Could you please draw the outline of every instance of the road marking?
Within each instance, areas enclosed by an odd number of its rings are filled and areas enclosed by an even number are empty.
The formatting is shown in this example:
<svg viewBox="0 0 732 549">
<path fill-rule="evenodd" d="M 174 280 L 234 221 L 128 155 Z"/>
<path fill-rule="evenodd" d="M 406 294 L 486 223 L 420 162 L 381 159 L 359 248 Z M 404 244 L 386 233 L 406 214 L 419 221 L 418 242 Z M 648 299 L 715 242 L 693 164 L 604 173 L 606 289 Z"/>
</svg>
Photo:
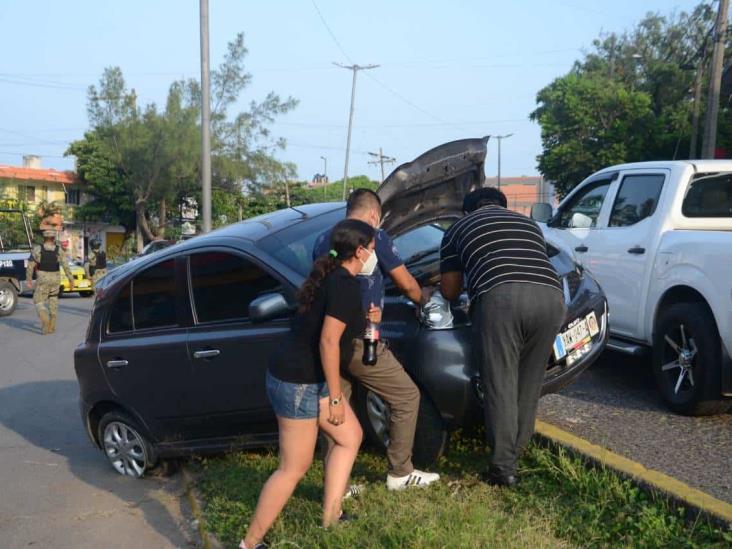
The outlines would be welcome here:
<svg viewBox="0 0 732 549">
<path fill-rule="evenodd" d="M 679 501 L 732 524 L 732 504 L 719 500 L 708 494 L 670 476 L 655 470 L 647 468 L 641 464 L 563 430 L 555 426 L 540 420 L 536 420 L 535 429 L 537 434 L 557 444 L 568 447 L 608 467 L 640 481 L 648 486 L 666 494 Z"/>
</svg>

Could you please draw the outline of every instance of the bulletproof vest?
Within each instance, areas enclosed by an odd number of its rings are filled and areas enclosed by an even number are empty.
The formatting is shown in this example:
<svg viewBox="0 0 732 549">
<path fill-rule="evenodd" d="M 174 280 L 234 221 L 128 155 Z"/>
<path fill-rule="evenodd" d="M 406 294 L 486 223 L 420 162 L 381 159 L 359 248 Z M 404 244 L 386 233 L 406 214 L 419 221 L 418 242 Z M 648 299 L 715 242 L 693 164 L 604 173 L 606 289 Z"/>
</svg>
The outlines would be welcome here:
<svg viewBox="0 0 732 549">
<path fill-rule="evenodd" d="M 56 247 L 52 250 L 48 250 L 43 246 L 41 246 L 40 260 L 38 268 L 39 271 L 50 272 L 58 272 L 60 269 L 58 258 L 58 247 Z"/>
<path fill-rule="evenodd" d="M 99 270 L 100 269 L 106 269 L 106 253 L 103 251 L 101 251 L 96 253 L 96 263 L 95 268 Z"/>
</svg>

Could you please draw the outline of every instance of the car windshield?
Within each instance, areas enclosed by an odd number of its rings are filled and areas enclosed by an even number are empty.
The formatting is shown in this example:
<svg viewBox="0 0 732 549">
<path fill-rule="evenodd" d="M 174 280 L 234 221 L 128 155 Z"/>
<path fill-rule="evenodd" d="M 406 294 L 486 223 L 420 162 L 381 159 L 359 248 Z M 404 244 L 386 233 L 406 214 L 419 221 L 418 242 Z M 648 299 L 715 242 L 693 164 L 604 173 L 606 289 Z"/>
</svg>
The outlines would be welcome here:
<svg viewBox="0 0 732 549">
<path fill-rule="evenodd" d="M 312 251 L 318 236 L 333 226 L 343 218 L 343 210 L 337 210 L 331 213 L 320 216 L 311 221 L 297 224 L 259 242 L 259 246 L 263 248 L 277 259 L 302 276 L 307 276 L 312 266 Z M 439 225 L 425 225 L 412 230 L 395 238 L 394 243 L 400 255 L 407 265 L 415 263 L 430 256 L 438 255 L 444 231 Z"/>
</svg>

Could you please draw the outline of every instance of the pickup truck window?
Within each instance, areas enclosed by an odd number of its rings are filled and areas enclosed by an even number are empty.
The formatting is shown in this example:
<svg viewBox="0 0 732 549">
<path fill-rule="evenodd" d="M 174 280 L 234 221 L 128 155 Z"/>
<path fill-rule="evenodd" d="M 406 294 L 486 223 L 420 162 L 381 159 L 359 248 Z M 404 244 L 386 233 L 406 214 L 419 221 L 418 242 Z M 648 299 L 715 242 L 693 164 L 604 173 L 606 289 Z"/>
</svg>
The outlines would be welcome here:
<svg viewBox="0 0 732 549">
<path fill-rule="evenodd" d="M 606 195 L 611 184 L 611 180 L 602 180 L 590 184 L 576 195 L 559 213 L 556 224 L 551 224 L 560 228 L 575 228 L 576 215 L 585 218 L 585 216 L 591 220 L 591 227 L 595 227 Z"/>
<path fill-rule="evenodd" d="M 612 211 L 609 224 L 610 227 L 621 227 L 633 225 L 648 217 L 652 216 L 656 209 L 665 178 L 664 174 L 640 174 L 636 175 L 629 175 L 624 177 L 617 195 Z"/>
<path fill-rule="evenodd" d="M 705 174 L 698 174 L 692 179 L 682 205 L 682 213 L 685 217 L 692 218 L 705 217 L 709 218 L 732 217 L 732 173 L 707 173 Z"/>
</svg>

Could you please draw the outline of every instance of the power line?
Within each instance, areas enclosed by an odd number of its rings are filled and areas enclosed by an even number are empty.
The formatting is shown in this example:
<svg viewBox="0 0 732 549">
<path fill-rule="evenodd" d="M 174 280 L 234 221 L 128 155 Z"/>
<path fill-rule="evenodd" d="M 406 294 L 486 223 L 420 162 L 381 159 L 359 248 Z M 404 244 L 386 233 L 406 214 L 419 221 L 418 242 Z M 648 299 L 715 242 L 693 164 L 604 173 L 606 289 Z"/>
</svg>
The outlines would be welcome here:
<svg viewBox="0 0 732 549">
<path fill-rule="evenodd" d="M 381 173 L 381 183 L 383 183 L 385 178 L 384 168 L 384 164 L 391 164 L 395 163 L 396 159 L 394 157 L 384 156 L 381 146 L 378 153 L 368 152 L 368 154 L 377 159 L 372 161 L 368 161 L 368 164 L 380 165 Z"/>
<path fill-rule="evenodd" d="M 340 51 L 347 60 L 353 65 L 353 62 L 344 49 L 327 23 L 315 0 L 311 0 L 314 7 L 321 21 L 334 42 Z"/>
</svg>

